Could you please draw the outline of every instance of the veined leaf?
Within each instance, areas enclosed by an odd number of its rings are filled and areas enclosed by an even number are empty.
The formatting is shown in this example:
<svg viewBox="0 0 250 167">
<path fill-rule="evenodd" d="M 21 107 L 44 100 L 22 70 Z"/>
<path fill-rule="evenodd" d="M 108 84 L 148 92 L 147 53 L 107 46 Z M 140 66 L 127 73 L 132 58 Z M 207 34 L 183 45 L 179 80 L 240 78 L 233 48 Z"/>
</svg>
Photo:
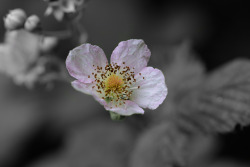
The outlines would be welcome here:
<svg viewBox="0 0 250 167">
<path fill-rule="evenodd" d="M 188 129 L 185 127 L 177 125 L 174 121 L 169 120 L 169 122 L 161 124 L 151 128 L 141 135 L 137 142 L 134 150 L 131 157 L 130 166 L 133 167 L 176 167 L 187 166 L 188 164 L 192 166 L 195 163 L 202 161 L 203 163 L 210 158 L 208 158 L 215 149 L 215 140 L 209 135 L 205 135 L 201 133 L 197 133 L 197 131 L 193 129 Z"/>
<path fill-rule="evenodd" d="M 237 124 L 244 126 L 250 124 L 250 60 L 235 60 L 218 70 L 213 73 L 205 80 L 203 84 L 191 93 L 182 98 L 179 109 L 182 112 L 179 116 L 181 121 L 183 120 L 200 127 L 202 129 L 209 132 L 225 132 L 233 130 Z"/>
</svg>

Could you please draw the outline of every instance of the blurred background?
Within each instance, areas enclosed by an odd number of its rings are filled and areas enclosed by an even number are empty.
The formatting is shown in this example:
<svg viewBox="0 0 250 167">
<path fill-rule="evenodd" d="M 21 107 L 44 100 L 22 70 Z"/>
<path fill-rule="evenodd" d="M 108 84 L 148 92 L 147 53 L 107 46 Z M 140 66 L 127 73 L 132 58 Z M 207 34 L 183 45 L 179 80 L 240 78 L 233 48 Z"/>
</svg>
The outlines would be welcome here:
<svg viewBox="0 0 250 167">
<path fill-rule="evenodd" d="M 157 110 L 164 110 L 164 105 L 152 113 L 146 112 L 145 116 L 133 116 L 121 122 L 115 122 L 111 121 L 106 111 L 91 97 L 76 91 L 68 83 L 56 82 L 52 90 L 46 90 L 43 86 L 30 90 L 21 86 L 16 86 L 9 78 L 0 73 L 0 167 L 96 167 L 129 166 L 130 158 L 139 136 L 150 126 L 153 115 L 157 115 Z M 241 0 L 212 0 L 208 1 L 154 0 L 90 0 L 84 13 L 82 20 L 89 37 L 88 42 L 100 46 L 109 57 L 120 41 L 131 39 L 143 39 L 153 53 L 149 64 L 164 71 L 169 64 L 169 52 L 186 40 L 191 41 L 191 50 L 204 65 L 205 72 L 209 73 L 228 61 L 241 57 L 250 58 L 250 12 L 248 2 Z M 236 127 L 235 132 L 213 136 L 218 144 L 212 159 L 207 158 L 207 163 L 199 164 L 199 166 L 224 167 L 240 167 L 250 166 L 250 127 L 240 128 Z M 3 18 L 11 9 L 18 8 L 24 9 L 28 15 L 37 14 L 41 19 L 43 30 L 62 30 L 66 27 L 65 23 L 56 21 L 52 16 L 43 17 L 48 4 L 41 0 L 0 0 L 0 17 Z M 59 56 L 64 62 L 68 52 L 76 46 L 68 45 L 67 41 L 63 41 L 61 45 L 63 49 L 58 48 Z M 3 43 L 5 30 L 2 21 L 0 27 L 0 39 Z"/>
</svg>

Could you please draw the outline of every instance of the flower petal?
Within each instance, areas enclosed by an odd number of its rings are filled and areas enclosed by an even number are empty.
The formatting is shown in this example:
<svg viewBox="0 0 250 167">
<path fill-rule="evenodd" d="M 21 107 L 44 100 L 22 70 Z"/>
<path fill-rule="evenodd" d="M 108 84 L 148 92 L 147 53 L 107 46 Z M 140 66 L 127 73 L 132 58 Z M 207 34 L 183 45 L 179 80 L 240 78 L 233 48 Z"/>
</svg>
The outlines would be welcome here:
<svg viewBox="0 0 250 167">
<path fill-rule="evenodd" d="M 96 91 L 94 91 L 93 90 L 92 95 L 96 101 L 97 101 L 102 105 L 104 106 L 108 104 L 107 103 L 104 99 L 100 98 Z"/>
<path fill-rule="evenodd" d="M 73 81 L 71 84 L 76 90 L 89 95 L 92 95 L 92 88 L 93 84 L 91 83 L 83 83 L 77 80 Z"/>
<path fill-rule="evenodd" d="M 118 46 L 116 47 L 111 56 L 111 63 L 116 63 L 120 66 L 124 66 L 123 63 L 124 62 L 125 62 L 125 66 L 129 66 L 131 70 L 132 69 L 135 68 L 134 70 L 135 74 L 141 70 L 145 67 L 146 67 L 150 57 L 151 53 L 147 46 L 144 42 L 143 40 L 132 39 L 130 40 L 120 42 Z"/>
<path fill-rule="evenodd" d="M 134 114 L 144 114 L 144 110 L 137 105 L 137 104 L 132 101 L 128 100 L 127 101 L 126 99 L 125 104 L 120 107 L 116 107 L 108 105 L 108 104 L 104 106 L 106 110 L 114 112 L 121 115 L 128 116 Z"/>
<path fill-rule="evenodd" d="M 66 66 L 71 76 L 75 78 L 84 83 L 89 83 L 93 81 L 93 78 L 91 74 L 94 70 L 93 64 L 96 68 L 96 66 L 102 67 L 104 68 L 108 62 L 106 57 L 103 51 L 100 47 L 94 45 L 88 44 L 84 44 L 80 46 L 75 48 L 76 49 L 71 50 L 66 60 Z"/>
<path fill-rule="evenodd" d="M 163 102 L 167 95 L 168 91 L 165 82 L 165 78 L 163 74 L 159 69 L 155 69 L 151 67 L 146 67 L 140 71 L 140 73 L 135 75 L 135 79 L 138 81 L 132 86 L 136 87 L 140 86 L 140 88 L 134 90 L 132 96 L 131 95 L 131 100 L 138 104 L 140 106 L 144 108 L 155 109 Z M 145 79 L 142 78 L 144 77 Z"/>
<path fill-rule="evenodd" d="M 101 98 L 98 96 L 96 91 L 93 91 L 92 86 L 95 84 L 89 83 L 83 83 L 77 80 L 76 80 L 71 83 L 72 85 L 76 90 L 89 95 L 92 95 L 96 101 L 97 101 L 102 105 L 107 105 L 106 101 Z"/>
</svg>

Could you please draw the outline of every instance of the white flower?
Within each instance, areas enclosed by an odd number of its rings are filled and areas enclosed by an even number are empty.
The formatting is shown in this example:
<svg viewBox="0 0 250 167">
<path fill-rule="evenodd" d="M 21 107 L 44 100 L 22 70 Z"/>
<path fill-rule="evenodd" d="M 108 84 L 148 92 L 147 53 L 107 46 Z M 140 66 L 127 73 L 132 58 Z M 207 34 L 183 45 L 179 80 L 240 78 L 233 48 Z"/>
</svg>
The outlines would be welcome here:
<svg viewBox="0 0 250 167">
<path fill-rule="evenodd" d="M 13 77 L 18 75 L 21 73 L 25 73 L 28 69 L 37 59 L 39 55 L 39 44 L 41 40 L 41 38 L 37 35 L 35 35 L 24 30 L 16 30 L 14 31 L 6 32 L 5 43 L 1 44 L 1 48 L 0 49 L 2 53 L 0 56 L 1 61 L 5 63 L 3 64 L 2 65 L 3 71 L 8 75 Z"/>
<path fill-rule="evenodd" d="M 7 30 L 12 30 L 20 28 L 23 26 L 25 21 L 27 17 L 25 11 L 21 9 L 13 9 L 15 10 L 11 10 L 4 19 L 4 25 Z"/>
<path fill-rule="evenodd" d="M 33 31 L 33 30 L 37 29 L 40 23 L 40 18 L 36 15 L 32 15 L 28 17 L 24 25 L 25 29 L 29 31 Z"/>
<path fill-rule="evenodd" d="M 117 114 L 126 116 L 134 114 L 143 114 L 144 112 L 143 108 L 155 109 L 163 102 L 167 95 L 167 89 L 163 73 L 159 70 L 152 67 L 147 67 L 147 64 L 150 57 L 151 53 L 143 40 L 130 39 L 132 40 L 120 42 L 111 55 L 111 62 L 109 65 L 103 50 L 97 46 L 89 44 L 84 44 L 70 51 L 66 61 L 66 65 L 69 72 L 76 80 L 72 82 L 72 86 L 77 90 L 93 96 L 97 101 L 104 105 L 105 109 Z"/>
<path fill-rule="evenodd" d="M 43 37 L 39 35 L 34 34 L 23 29 L 19 30 L 9 31 L 6 33 L 5 42 L 0 45 L 0 72 L 1 72 L 12 78 L 17 85 L 24 85 L 30 88 L 37 82 L 39 82 L 40 78 L 46 71 L 46 62 L 41 64 L 42 58 L 42 54 L 46 54 L 55 46 L 57 42 L 56 38 L 52 37 Z"/>
</svg>

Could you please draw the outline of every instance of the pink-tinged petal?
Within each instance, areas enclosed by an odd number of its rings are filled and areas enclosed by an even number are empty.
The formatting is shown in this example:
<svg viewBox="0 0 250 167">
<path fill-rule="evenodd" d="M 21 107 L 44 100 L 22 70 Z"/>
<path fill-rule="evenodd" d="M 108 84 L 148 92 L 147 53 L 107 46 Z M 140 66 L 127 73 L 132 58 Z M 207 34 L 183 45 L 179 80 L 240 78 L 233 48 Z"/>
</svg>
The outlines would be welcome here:
<svg viewBox="0 0 250 167">
<path fill-rule="evenodd" d="M 96 101 L 97 101 L 102 105 L 104 106 L 107 105 L 107 102 L 103 99 L 98 96 L 97 92 L 93 91 L 92 94 L 92 95 Z"/>
<path fill-rule="evenodd" d="M 163 74 L 160 70 L 152 68 L 153 67 L 145 67 L 145 68 L 141 70 L 138 74 L 135 75 L 136 83 L 132 86 L 136 87 L 140 86 L 140 88 L 134 90 L 132 96 L 131 95 L 131 100 L 138 104 L 140 106 L 144 108 L 155 109 L 163 102 L 167 95 L 168 91 L 165 82 L 165 78 Z"/>
<path fill-rule="evenodd" d="M 92 88 L 93 84 L 91 83 L 83 83 L 77 80 L 73 81 L 71 84 L 76 90 L 89 95 L 92 95 Z"/>
<path fill-rule="evenodd" d="M 135 102 L 128 100 L 126 100 L 124 105 L 116 107 L 114 106 L 109 105 L 112 103 L 110 103 L 104 106 L 106 110 L 114 112 L 120 115 L 128 116 L 134 114 L 144 114 L 144 110 L 138 106 Z"/>
<path fill-rule="evenodd" d="M 123 63 L 124 62 L 125 62 L 125 66 L 129 66 L 131 70 L 132 69 L 135 68 L 133 71 L 136 73 L 140 71 L 145 67 L 146 67 L 150 57 L 151 53 L 147 46 L 144 42 L 143 40 L 132 39 L 130 40 L 120 42 L 118 46 L 116 47 L 111 56 L 111 63 L 116 63 L 120 66 L 124 66 Z"/>
<path fill-rule="evenodd" d="M 75 78 L 84 83 L 91 83 L 93 80 L 93 76 L 91 75 L 94 70 L 97 66 L 102 67 L 104 68 L 108 62 L 104 52 L 103 51 L 100 47 L 94 45 L 88 44 L 84 44 L 71 50 L 66 60 L 66 66 L 68 70 L 70 75 Z M 95 67 L 92 66 L 94 65 Z"/>
<path fill-rule="evenodd" d="M 95 84 L 89 83 L 83 83 L 77 80 L 76 80 L 71 83 L 72 85 L 76 90 L 89 95 L 92 95 L 96 101 L 97 101 L 102 105 L 107 105 L 107 102 L 103 99 L 99 97 L 96 91 L 92 89 L 92 86 Z"/>
</svg>

